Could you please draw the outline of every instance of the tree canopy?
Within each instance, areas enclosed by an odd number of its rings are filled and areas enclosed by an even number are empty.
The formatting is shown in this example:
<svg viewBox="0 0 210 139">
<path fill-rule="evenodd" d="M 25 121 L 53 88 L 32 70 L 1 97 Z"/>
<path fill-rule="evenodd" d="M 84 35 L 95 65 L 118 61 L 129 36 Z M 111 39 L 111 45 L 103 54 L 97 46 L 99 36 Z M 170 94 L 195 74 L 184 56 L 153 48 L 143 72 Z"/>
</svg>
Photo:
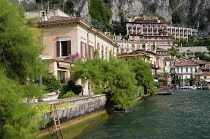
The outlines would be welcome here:
<svg viewBox="0 0 210 139">
<path fill-rule="evenodd" d="M 97 28 L 98 27 L 105 27 L 103 28 L 99 28 L 102 29 L 104 32 L 106 28 L 107 29 L 108 29 L 112 28 L 110 22 L 109 24 L 111 17 L 111 13 L 107 8 L 105 4 L 104 4 L 102 0 L 90 0 L 89 7 L 89 15 L 90 13 L 92 20 L 93 18 L 93 23 L 92 21 L 93 26 Z M 97 23 L 101 25 L 99 25 L 95 24 Z"/>
<path fill-rule="evenodd" d="M 23 86 L 10 79 L 8 79 L 3 73 L 1 69 L 0 76 L 1 80 L 0 81 L 0 128 L 0 134 L 1 138 L 6 139 L 18 139 L 22 138 L 23 139 L 34 138 L 34 133 L 38 132 L 38 124 L 37 119 L 32 118 L 36 116 L 36 110 L 27 103 L 22 103 L 22 99 L 28 92 L 32 86 Z M 37 90 L 32 90 L 35 91 Z"/>
<path fill-rule="evenodd" d="M 36 84 L 31 83 L 36 80 L 41 72 L 42 66 L 39 57 L 41 53 L 41 47 L 37 45 L 39 41 L 34 39 L 39 38 L 39 37 L 32 34 L 38 30 L 25 25 L 24 15 L 22 10 L 16 5 L 9 0 L 0 0 L 0 7 L 1 10 L 0 15 L 0 79 L 1 77 L 0 84 L 0 137 L 4 139 L 20 139 L 18 138 L 26 139 L 34 137 L 34 133 L 38 131 L 38 127 L 37 123 L 38 119 L 36 118 L 37 110 L 28 103 L 23 103 L 23 97 L 31 98 L 41 96 L 42 92 L 40 87 Z"/>
<path fill-rule="evenodd" d="M 29 79 L 33 80 L 33 79 L 37 78 L 38 73 L 42 70 L 40 70 L 40 65 L 41 63 L 38 57 L 41 53 L 41 47 L 38 47 L 35 43 L 35 38 L 32 33 L 31 28 L 24 26 L 24 18 L 22 10 L 17 6 L 8 0 L 1 0 L 0 3 L 1 10 L 0 15 L 0 67 L 4 68 L 4 71 L 7 75 L 7 77 L 18 80 L 19 82 L 24 83 Z"/>
<path fill-rule="evenodd" d="M 149 89 L 149 91 L 151 94 L 156 94 L 156 91 L 154 81 L 154 77 L 153 77 L 151 68 L 149 64 L 144 62 L 143 60 L 139 59 L 130 59 L 128 60 L 129 64 L 133 67 L 133 72 L 136 74 L 135 77 L 137 81 L 137 86 L 143 86 L 146 93 Z"/>
<path fill-rule="evenodd" d="M 87 81 L 93 85 L 93 89 L 94 93 L 98 93 L 100 94 L 105 92 L 110 94 L 112 99 L 118 107 L 125 109 L 131 107 L 133 101 L 135 97 L 135 95 L 139 93 L 138 90 L 143 86 L 145 89 L 145 91 L 149 90 L 151 94 L 152 93 L 156 93 L 156 91 L 153 82 L 153 74 L 152 76 L 150 65 L 142 61 L 136 60 L 131 60 L 127 61 L 123 59 L 117 59 L 113 58 L 109 60 L 111 61 L 105 61 L 101 59 L 94 59 L 92 60 L 90 59 L 85 62 L 80 61 L 75 63 L 75 66 L 74 66 L 70 69 L 73 79 L 76 80 L 80 78 L 83 79 L 84 82 Z"/>
</svg>

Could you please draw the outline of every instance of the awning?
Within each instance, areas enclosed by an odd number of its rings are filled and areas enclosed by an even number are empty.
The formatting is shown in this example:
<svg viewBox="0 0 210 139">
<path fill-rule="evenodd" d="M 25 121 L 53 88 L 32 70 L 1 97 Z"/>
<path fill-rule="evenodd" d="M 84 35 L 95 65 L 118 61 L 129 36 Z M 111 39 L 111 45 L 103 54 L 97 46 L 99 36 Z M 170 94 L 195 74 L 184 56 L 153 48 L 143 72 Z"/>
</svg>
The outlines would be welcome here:
<svg viewBox="0 0 210 139">
<path fill-rule="evenodd" d="M 70 67 L 70 63 L 60 62 L 58 62 L 58 66 L 62 68 L 69 68 Z"/>
</svg>

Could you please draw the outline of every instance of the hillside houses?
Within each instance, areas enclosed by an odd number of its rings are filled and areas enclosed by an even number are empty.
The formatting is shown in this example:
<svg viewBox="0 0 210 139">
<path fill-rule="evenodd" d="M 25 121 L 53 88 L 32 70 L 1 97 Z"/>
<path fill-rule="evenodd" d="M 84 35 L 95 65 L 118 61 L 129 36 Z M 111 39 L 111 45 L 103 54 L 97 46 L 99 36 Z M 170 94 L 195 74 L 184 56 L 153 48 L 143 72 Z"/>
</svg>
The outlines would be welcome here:
<svg viewBox="0 0 210 139">
<path fill-rule="evenodd" d="M 133 40 L 138 41 L 144 40 L 145 42 L 146 43 L 151 44 L 157 47 L 165 49 L 171 48 L 173 45 L 171 37 L 172 35 L 175 39 L 179 38 L 183 38 L 187 40 L 188 42 L 189 37 L 192 35 L 197 33 L 197 29 L 187 28 L 181 27 L 177 27 L 169 26 L 162 21 L 162 20 L 146 18 L 141 18 L 139 19 L 135 19 L 135 20 L 130 22 L 126 22 L 126 25 L 127 35 L 129 35 L 129 40 Z"/>
<path fill-rule="evenodd" d="M 41 56 L 42 60 L 49 60 L 49 70 L 51 74 L 55 75 L 60 82 L 66 85 L 70 78 L 70 73 L 68 69 L 69 67 L 74 65 L 74 61 L 66 60 L 66 56 L 78 54 L 84 61 L 88 58 L 93 59 L 96 55 L 101 59 L 108 60 L 110 56 L 110 51 L 113 56 L 118 56 L 121 58 L 142 58 L 144 61 L 149 63 L 153 74 L 155 79 L 160 78 L 160 73 L 165 72 L 169 73 L 169 77 L 170 79 L 168 83 L 169 84 L 174 80 L 194 79 L 199 72 L 209 72 L 210 67 L 210 63 L 196 59 L 188 58 L 187 57 L 181 58 L 177 58 L 173 57 L 169 54 L 167 49 L 158 49 L 158 43 L 148 43 L 151 41 L 146 41 L 147 39 L 143 41 L 136 39 L 132 39 L 132 34 L 129 34 L 131 38 L 127 41 L 122 39 L 115 40 L 108 35 L 90 25 L 78 17 L 60 16 L 56 16 L 48 15 L 47 11 L 42 11 L 42 15 L 38 14 L 40 17 L 39 27 L 43 30 L 43 43 L 44 51 Z M 154 35 L 166 37 L 171 33 L 165 33 L 159 30 L 163 27 L 169 30 L 167 26 L 164 23 L 160 22 L 161 27 L 155 26 L 157 27 L 150 27 L 151 31 L 146 33 L 150 33 L 150 35 Z M 127 29 L 131 30 L 127 32 L 134 31 L 134 22 L 126 24 Z M 88 84 L 83 84 L 84 90 L 84 95 L 89 95 Z M 193 29 L 186 29 L 189 36 L 182 35 L 176 37 L 188 37 L 193 33 Z M 140 24 L 138 20 L 138 26 L 136 26 L 137 32 L 140 25 L 143 31 L 145 30 L 143 24 Z M 150 32 L 156 28 L 158 28 L 159 34 Z M 175 74 L 177 76 L 170 76 L 171 73 Z M 81 80 L 76 83 L 81 85 Z M 159 21 L 154 20 L 154 24 Z M 144 36 L 146 36 L 145 32 L 144 31 Z M 185 85 L 183 83 L 179 85 Z M 200 84 L 197 82 L 198 86 Z"/>
</svg>

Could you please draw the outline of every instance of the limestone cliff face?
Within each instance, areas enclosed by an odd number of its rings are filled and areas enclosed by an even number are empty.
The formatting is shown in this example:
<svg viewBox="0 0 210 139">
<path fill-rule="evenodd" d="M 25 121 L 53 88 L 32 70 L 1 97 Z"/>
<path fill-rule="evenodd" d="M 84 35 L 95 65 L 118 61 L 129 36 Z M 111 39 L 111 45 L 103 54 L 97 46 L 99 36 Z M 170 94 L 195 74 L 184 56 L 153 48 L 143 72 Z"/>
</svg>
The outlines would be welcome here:
<svg viewBox="0 0 210 139">
<path fill-rule="evenodd" d="M 149 2 L 146 0 L 110 0 L 109 5 L 110 9 L 112 12 L 112 20 L 115 21 L 119 21 L 120 19 L 120 17 L 118 15 L 119 12 L 124 12 L 124 15 L 126 18 L 131 17 L 137 17 L 141 16 L 146 15 L 149 13 L 147 12 L 156 13 L 156 15 L 164 17 L 167 21 L 171 21 L 171 10 L 169 6 L 169 0 L 150 0 Z M 90 17 L 88 13 L 89 12 L 88 7 L 88 0 L 75 0 L 74 3 L 74 14 L 81 16 L 81 17 L 86 20 L 91 18 Z"/>
<path fill-rule="evenodd" d="M 155 18 L 156 17 L 164 17 L 165 19 L 168 23 L 172 23 L 172 13 L 173 13 L 177 10 L 181 13 L 182 17 L 182 22 L 179 24 L 182 26 L 194 26 L 194 28 L 197 24 L 202 22 L 205 23 L 205 26 L 202 32 L 202 33 L 206 35 L 210 30 L 210 0 L 106 0 L 107 3 L 108 1 L 108 6 L 109 8 L 112 12 L 112 21 L 120 21 L 120 17 L 118 15 L 119 12 L 124 12 L 125 19 L 126 18 L 139 17 L 143 16 L 147 16 Z M 89 0 L 72 0 L 73 4 L 73 10 L 72 8 L 73 13 L 70 14 L 74 15 L 79 16 L 86 21 L 90 22 L 91 20 L 89 13 L 88 4 L 89 6 Z M 24 3 L 34 2 L 36 0 L 18 0 L 16 1 L 20 1 Z M 59 7 L 62 7 L 62 3 L 61 6 Z"/>
</svg>

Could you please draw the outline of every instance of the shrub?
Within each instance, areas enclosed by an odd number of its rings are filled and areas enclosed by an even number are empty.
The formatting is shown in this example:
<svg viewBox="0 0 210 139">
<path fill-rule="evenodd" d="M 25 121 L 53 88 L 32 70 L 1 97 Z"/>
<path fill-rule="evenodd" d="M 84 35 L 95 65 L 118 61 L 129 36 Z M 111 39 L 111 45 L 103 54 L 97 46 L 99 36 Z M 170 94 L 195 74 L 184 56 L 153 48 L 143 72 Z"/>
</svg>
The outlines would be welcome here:
<svg viewBox="0 0 210 139">
<path fill-rule="evenodd" d="M 180 11 L 178 10 L 176 10 L 176 11 L 172 13 L 172 21 L 174 24 L 178 24 L 181 23 L 182 19 L 182 15 Z"/>
<path fill-rule="evenodd" d="M 67 93 L 62 96 L 62 98 L 77 97 L 79 95 L 77 95 L 72 91 L 68 91 Z"/>
<path fill-rule="evenodd" d="M 54 75 L 48 74 L 45 78 L 44 76 L 44 81 L 45 89 L 46 91 L 53 92 L 59 90 L 61 90 L 62 86 L 62 84 L 58 81 Z"/>
</svg>

